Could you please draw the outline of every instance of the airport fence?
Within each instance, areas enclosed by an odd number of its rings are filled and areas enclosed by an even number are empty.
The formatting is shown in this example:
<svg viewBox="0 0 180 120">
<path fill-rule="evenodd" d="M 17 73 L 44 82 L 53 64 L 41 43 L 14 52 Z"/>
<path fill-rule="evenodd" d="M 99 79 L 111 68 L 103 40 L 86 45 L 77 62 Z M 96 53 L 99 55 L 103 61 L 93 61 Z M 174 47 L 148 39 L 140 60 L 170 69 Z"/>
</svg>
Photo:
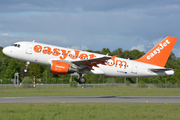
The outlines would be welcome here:
<svg viewBox="0 0 180 120">
<path fill-rule="evenodd" d="M 41 88 L 39 89 L 44 88 L 70 88 L 74 87 L 79 88 L 77 87 L 82 88 L 126 88 L 124 87 L 129 88 L 127 87 L 132 88 L 180 88 L 180 84 L 80 84 L 82 85 L 78 84 L 74 86 L 69 85 L 71 84 L 37 84 L 36 83 L 35 88 Z M 17 89 L 30 88 L 34 88 L 34 84 L 25 84 L 21 85 L 7 84 L 0 84 L 0 89 L 15 89 L 13 88 Z"/>
</svg>

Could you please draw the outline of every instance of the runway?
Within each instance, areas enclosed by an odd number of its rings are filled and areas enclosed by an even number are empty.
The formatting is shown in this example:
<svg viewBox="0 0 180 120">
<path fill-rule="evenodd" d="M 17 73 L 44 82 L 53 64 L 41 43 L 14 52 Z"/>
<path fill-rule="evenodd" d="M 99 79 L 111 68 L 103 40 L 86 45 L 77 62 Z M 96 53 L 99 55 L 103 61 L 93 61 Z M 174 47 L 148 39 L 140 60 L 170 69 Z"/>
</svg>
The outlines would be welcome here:
<svg viewBox="0 0 180 120">
<path fill-rule="evenodd" d="M 36 96 L 38 97 L 0 97 L 0 103 L 148 103 L 180 103 L 180 97 L 170 97 L 172 96 L 166 97 L 155 97 L 147 96 L 143 97 L 139 96 L 44 96 L 40 97 Z"/>
</svg>

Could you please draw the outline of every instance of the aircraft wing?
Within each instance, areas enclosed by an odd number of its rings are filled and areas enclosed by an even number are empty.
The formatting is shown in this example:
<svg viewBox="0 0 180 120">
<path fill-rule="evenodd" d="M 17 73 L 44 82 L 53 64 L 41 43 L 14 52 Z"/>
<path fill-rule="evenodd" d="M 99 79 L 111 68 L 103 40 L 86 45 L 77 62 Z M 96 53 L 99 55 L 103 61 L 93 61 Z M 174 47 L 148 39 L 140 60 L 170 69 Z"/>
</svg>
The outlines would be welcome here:
<svg viewBox="0 0 180 120">
<path fill-rule="evenodd" d="M 169 70 L 173 70 L 174 69 L 168 68 L 156 68 L 158 69 L 154 68 L 149 68 L 150 71 L 155 72 L 164 72 Z"/>
<path fill-rule="evenodd" d="M 93 70 L 92 67 L 95 66 L 93 67 L 98 67 L 98 64 L 106 65 L 106 60 L 111 59 L 111 57 L 107 56 L 102 56 L 104 57 L 101 57 L 90 59 L 81 60 L 73 61 L 70 62 L 76 65 L 81 69 L 88 68 L 86 69 Z"/>
</svg>

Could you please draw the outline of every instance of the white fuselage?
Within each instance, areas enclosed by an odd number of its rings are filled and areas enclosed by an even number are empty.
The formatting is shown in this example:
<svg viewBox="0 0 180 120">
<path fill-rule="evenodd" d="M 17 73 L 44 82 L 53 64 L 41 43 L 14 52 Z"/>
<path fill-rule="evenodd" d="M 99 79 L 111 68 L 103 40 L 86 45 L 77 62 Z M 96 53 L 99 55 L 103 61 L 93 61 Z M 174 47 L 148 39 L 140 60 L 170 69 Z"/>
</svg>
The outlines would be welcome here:
<svg viewBox="0 0 180 120">
<path fill-rule="evenodd" d="M 28 61 L 34 63 L 50 66 L 52 61 L 53 60 L 57 60 L 65 62 L 70 63 L 73 61 L 78 61 L 86 59 L 91 59 L 106 56 L 100 54 L 92 53 L 84 51 L 70 49 L 56 46 L 50 45 L 34 42 L 18 42 L 14 44 L 20 45 L 18 46 L 9 46 L 3 49 L 3 52 L 7 55 L 13 58 L 24 61 Z M 113 59 L 108 59 L 106 65 L 98 64 L 99 67 L 93 67 L 94 70 L 89 70 L 79 71 L 82 73 L 93 74 L 109 76 L 116 77 L 141 77 L 156 76 L 173 75 L 174 71 L 173 70 L 157 72 L 153 72 L 148 69 L 156 69 L 163 68 L 158 66 L 144 63 L 135 61 L 133 60 L 125 59 L 116 57 Z"/>
</svg>

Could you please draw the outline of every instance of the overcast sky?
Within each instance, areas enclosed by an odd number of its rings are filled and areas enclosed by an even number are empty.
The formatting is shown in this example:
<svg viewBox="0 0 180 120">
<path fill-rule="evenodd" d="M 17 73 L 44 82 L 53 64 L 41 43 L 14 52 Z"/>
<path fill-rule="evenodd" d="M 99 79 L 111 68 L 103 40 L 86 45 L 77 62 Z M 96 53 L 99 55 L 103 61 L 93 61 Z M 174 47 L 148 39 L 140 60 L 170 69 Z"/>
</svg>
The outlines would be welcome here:
<svg viewBox="0 0 180 120">
<path fill-rule="evenodd" d="M 123 48 L 123 50 L 128 50 L 137 49 L 141 51 L 147 52 L 159 42 L 167 36 L 179 37 L 173 50 L 177 58 L 180 57 L 180 0 L 0 0 L 0 46 L 4 47 L 18 41 L 31 41 L 36 40 L 36 42 L 48 43 L 49 44 L 78 49 L 102 50 L 102 48 L 108 48 L 112 51 L 118 48 Z"/>
</svg>

